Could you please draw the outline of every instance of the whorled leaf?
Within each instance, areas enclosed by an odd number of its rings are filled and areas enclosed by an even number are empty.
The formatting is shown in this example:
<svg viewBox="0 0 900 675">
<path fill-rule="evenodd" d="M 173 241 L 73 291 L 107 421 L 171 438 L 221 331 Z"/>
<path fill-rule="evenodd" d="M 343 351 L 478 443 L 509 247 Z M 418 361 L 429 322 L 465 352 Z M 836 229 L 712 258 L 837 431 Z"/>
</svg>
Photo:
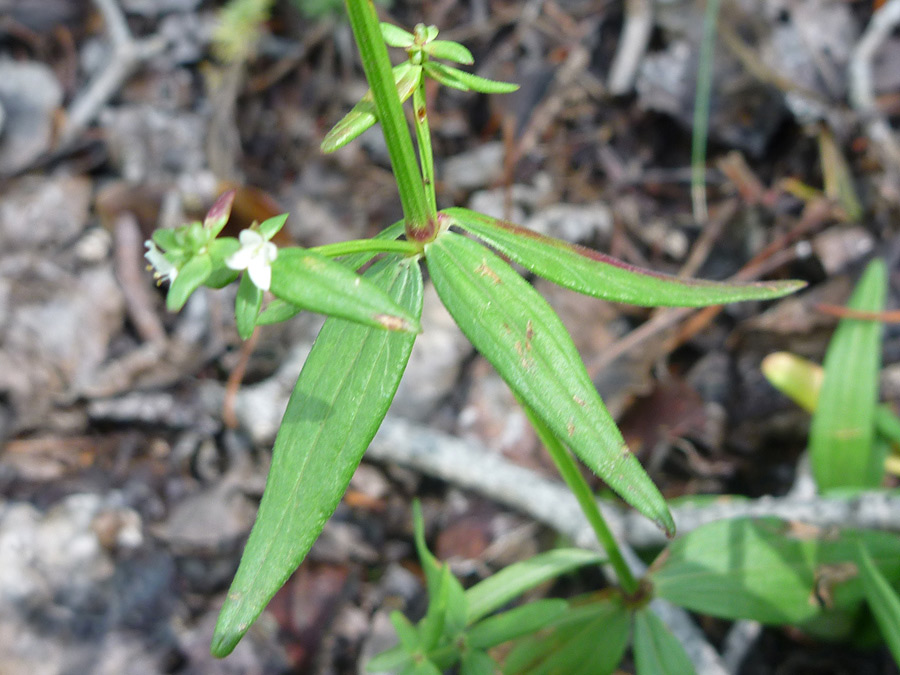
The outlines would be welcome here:
<svg viewBox="0 0 900 675">
<path fill-rule="evenodd" d="M 257 325 L 269 325 L 278 323 L 288 320 L 303 311 L 303 309 L 275 297 L 257 317 Z M 337 259 L 339 262 L 352 270 L 358 270 L 377 256 L 378 252 L 365 252 L 352 254 Z M 387 227 L 371 238 L 378 240 L 394 240 L 403 234 L 405 226 L 404 221 L 398 221 Z"/>
<path fill-rule="evenodd" d="M 534 601 L 480 621 L 466 631 L 468 647 L 475 649 L 487 649 L 534 632 L 546 626 L 558 618 L 569 609 L 565 600 L 554 598 Z"/>
<path fill-rule="evenodd" d="M 604 675 L 614 672 L 621 660 L 628 642 L 630 618 L 629 613 L 618 599 L 602 597 L 572 606 L 563 614 L 553 621 L 546 632 L 519 640 L 510 652 L 504 663 L 503 675 Z"/>
<path fill-rule="evenodd" d="M 204 284 L 213 272 L 213 264 L 209 254 L 201 254 L 193 257 L 189 260 L 179 269 L 176 277 L 172 283 L 167 294 L 166 305 L 170 311 L 178 311 L 184 306 L 191 294 Z"/>
<path fill-rule="evenodd" d="M 501 94 L 514 92 L 519 88 L 518 84 L 492 80 L 463 71 L 456 68 L 432 61 L 428 61 L 424 66 L 426 74 L 445 86 L 464 91 L 474 91 L 489 94 Z"/>
<path fill-rule="evenodd" d="M 444 40 L 434 40 L 425 46 L 425 51 L 433 58 L 438 58 L 448 60 L 465 65 L 472 65 L 474 62 L 474 58 L 470 51 L 464 46 L 456 42 Z"/>
<path fill-rule="evenodd" d="M 431 277 L 439 296 L 465 335 L 491 363 L 515 393 L 530 406 L 571 450 L 628 503 L 670 533 L 674 533 L 674 525 L 664 499 L 627 446 L 597 392 L 565 327 L 547 302 L 510 266 L 481 244 L 451 232 L 445 232 L 426 246 L 426 259 Z"/>
<path fill-rule="evenodd" d="M 476 236 L 530 271 L 557 284 L 583 294 L 607 300 L 642 306 L 684 306 L 697 307 L 755 299 L 770 299 L 784 296 L 805 286 L 805 282 L 795 281 L 743 283 L 737 284 L 683 279 L 640 268 L 593 250 L 540 234 L 523 227 L 463 208 L 450 208 L 441 212 L 454 224 Z"/>
<path fill-rule="evenodd" d="M 272 463 L 258 515 L 233 582 L 217 622 L 211 652 L 219 657 L 229 654 L 268 602 L 302 561 L 336 507 L 352 475 L 388 409 L 410 355 L 415 335 L 381 330 L 335 318 L 326 320 L 298 378 L 275 442 Z M 378 262 L 364 274 L 368 281 L 388 294 L 412 317 L 420 317 L 422 302 L 422 277 L 417 261 L 392 257 Z"/>
<path fill-rule="evenodd" d="M 523 593 L 545 582 L 584 566 L 600 564 L 606 560 L 604 555 L 581 549 L 556 549 L 510 565 L 474 585 L 466 591 L 468 611 L 466 623 L 471 624 L 503 606 Z"/>
<path fill-rule="evenodd" d="M 374 125 L 377 120 L 377 113 L 372 93 L 370 89 L 357 104 L 327 133 L 320 146 L 321 151 L 326 154 L 330 153 L 346 145 Z M 392 68 L 394 79 L 401 102 L 406 101 L 412 94 L 421 77 L 421 66 L 416 66 L 406 61 Z"/>
<path fill-rule="evenodd" d="M 398 48 L 406 48 L 412 46 L 415 38 L 413 34 L 395 25 L 385 22 L 381 22 L 380 27 L 382 36 L 386 44 L 391 47 Z"/>
<path fill-rule="evenodd" d="M 358 275 L 344 265 L 300 248 L 280 249 L 277 257 L 272 263 L 271 293 L 277 297 L 296 307 L 393 331 L 419 332 L 418 322 L 386 293 L 365 278 Z"/>
<path fill-rule="evenodd" d="M 881 445 L 874 443 L 875 420 L 878 397 L 883 325 L 876 321 L 846 318 L 841 320 L 829 344 L 823 366 L 825 374 L 819 395 L 817 407 L 810 426 L 809 450 L 813 474 L 819 489 L 823 491 L 838 487 L 873 488 L 880 486 L 884 473 L 884 455 Z M 873 312 L 883 312 L 887 285 L 886 265 L 877 258 L 869 264 L 847 304 L 852 309 Z"/>
</svg>

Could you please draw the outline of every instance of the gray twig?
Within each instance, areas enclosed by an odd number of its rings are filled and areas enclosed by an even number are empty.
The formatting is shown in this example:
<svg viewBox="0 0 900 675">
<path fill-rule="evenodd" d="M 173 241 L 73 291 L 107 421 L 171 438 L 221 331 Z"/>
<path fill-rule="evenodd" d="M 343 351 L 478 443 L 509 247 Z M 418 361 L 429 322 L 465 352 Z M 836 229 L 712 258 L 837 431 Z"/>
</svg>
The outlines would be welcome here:
<svg viewBox="0 0 900 675">
<path fill-rule="evenodd" d="M 848 68 L 849 72 L 850 101 L 856 111 L 863 115 L 865 120 L 864 127 L 871 141 L 895 171 L 900 170 L 900 143 L 887 120 L 877 109 L 874 93 L 872 68 L 876 53 L 900 23 L 900 0 L 890 0 L 874 13 L 864 33 L 854 49 Z"/>
<path fill-rule="evenodd" d="M 627 0 L 625 4 L 625 22 L 621 33 L 617 50 L 610 71 L 608 81 L 608 89 L 611 95 L 617 96 L 626 94 L 632 89 L 640 64 L 649 44 L 653 26 L 653 0 Z"/>
<path fill-rule="evenodd" d="M 103 17 L 112 46 L 112 52 L 106 66 L 75 99 L 69 106 L 64 125 L 60 133 L 59 149 L 63 149 L 71 143 L 79 133 L 93 121 L 103 107 L 141 63 L 162 52 L 166 45 L 166 39 L 159 35 L 139 40 L 133 38 L 121 9 L 115 0 L 93 0 Z"/>
</svg>

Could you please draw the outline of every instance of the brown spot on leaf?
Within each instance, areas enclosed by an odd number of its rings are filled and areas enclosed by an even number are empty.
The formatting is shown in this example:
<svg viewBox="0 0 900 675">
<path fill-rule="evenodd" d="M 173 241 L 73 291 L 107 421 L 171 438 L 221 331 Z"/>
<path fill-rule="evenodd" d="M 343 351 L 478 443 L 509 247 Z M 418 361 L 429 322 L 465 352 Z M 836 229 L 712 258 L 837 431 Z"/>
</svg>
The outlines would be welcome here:
<svg viewBox="0 0 900 675">
<path fill-rule="evenodd" d="M 570 418 L 567 424 L 567 432 L 569 437 L 570 437 L 574 436 L 575 432 L 576 428 L 575 430 L 574 418 Z"/>
<path fill-rule="evenodd" d="M 402 318 L 391 315 L 383 314 L 378 314 L 373 317 L 375 321 L 388 330 L 395 331 L 405 331 L 409 330 L 410 326 L 408 322 Z"/>
<path fill-rule="evenodd" d="M 831 610 L 834 606 L 834 591 L 835 587 L 858 576 L 858 569 L 855 563 L 849 562 L 820 565 L 815 572 L 814 587 L 809 599 L 811 605 Z"/>
<path fill-rule="evenodd" d="M 487 261 L 483 260 L 481 264 L 475 269 L 475 272 L 482 276 L 486 276 L 490 278 L 495 285 L 500 284 L 501 280 L 499 276 L 487 265 Z"/>
<path fill-rule="evenodd" d="M 573 395 L 573 401 L 577 404 L 582 407 L 586 407 L 586 402 L 578 396 L 577 395 Z"/>
</svg>

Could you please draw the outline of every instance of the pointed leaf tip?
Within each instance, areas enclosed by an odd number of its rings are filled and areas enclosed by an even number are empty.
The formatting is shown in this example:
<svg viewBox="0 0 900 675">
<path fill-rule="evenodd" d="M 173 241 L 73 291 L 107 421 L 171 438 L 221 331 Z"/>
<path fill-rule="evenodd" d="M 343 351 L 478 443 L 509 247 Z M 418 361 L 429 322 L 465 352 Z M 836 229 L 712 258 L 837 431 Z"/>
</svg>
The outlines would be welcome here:
<svg viewBox="0 0 900 675">
<path fill-rule="evenodd" d="M 211 231 L 216 235 L 223 229 L 229 218 L 236 195 L 236 189 L 231 189 L 220 195 L 216 201 L 206 214 L 204 221 L 204 228 Z"/>
</svg>

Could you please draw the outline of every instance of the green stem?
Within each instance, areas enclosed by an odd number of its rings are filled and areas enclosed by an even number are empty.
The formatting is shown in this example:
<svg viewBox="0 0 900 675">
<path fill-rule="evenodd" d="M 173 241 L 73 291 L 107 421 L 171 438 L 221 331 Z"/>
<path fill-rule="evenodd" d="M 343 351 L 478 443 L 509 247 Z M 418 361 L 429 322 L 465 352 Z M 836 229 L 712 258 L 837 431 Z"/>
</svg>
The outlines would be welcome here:
<svg viewBox="0 0 900 675">
<path fill-rule="evenodd" d="M 329 258 L 333 258 L 358 253 L 374 252 L 395 253 L 413 255 L 420 253 L 422 248 L 421 244 L 409 241 L 397 241 L 373 239 L 365 239 L 363 240 L 353 240 L 329 244 L 310 248 L 309 251 Z"/>
<path fill-rule="evenodd" d="M 698 66 L 693 119 L 691 189 L 694 216 L 698 223 L 705 223 L 708 217 L 706 194 L 706 169 L 705 165 L 707 144 L 712 73 L 713 50 L 715 42 L 715 31 L 721 0 L 707 0 L 704 16 L 703 29 Z"/>
<path fill-rule="evenodd" d="M 430 215 L 433 219 L 436 215 L 435 179 L 433 155 L 430 130 L 428 123 L 424 73 L 413 92 L 414 124 L 416 132 L 424 188 L 430 211 Z"/>
<path fill-rule="evenodd" d="M 569 452 L 533 410 L 519 401 L 542 442 L 546 448 L 563 479 L 575 497 L 614 569 L 622 588 L 626 594 L 634 594 L 638 589 L 639 585 L 626 562 L 613 535 L 599 509 L 592 491 L 580 472 L 576 463 Z"/>
<path fill-rule="evenodd" d="M 403 208 L 408 239 L 426 242 L 436 234 L 436 222 L 430 217 L 412 142 L 395 85 L 387 49 L 382 36 L 375 8 L 371 0 L 345 0 L 349 18 L 369 85 L 373 93 L 378 119 L 381 124 Z"/>
</svg>

